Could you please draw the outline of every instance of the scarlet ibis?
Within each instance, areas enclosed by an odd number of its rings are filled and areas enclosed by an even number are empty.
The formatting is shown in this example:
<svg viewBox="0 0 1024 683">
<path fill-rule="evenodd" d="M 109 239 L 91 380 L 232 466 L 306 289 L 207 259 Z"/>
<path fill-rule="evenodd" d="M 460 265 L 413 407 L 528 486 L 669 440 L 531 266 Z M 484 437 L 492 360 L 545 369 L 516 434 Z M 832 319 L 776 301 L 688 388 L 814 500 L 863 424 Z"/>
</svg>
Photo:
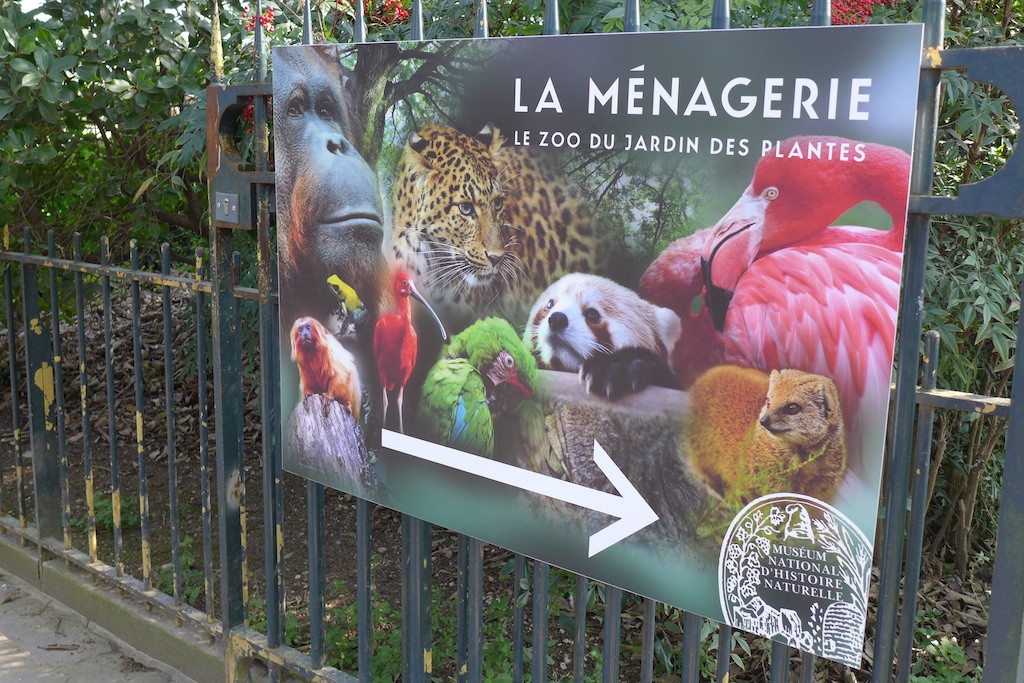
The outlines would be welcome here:
<svg viewBox="0 0 1024 683">
<path fill-rule="evenodd" d="M 706 368 L 725 362 L 765 370 L 790 368 L 830 376 L 838 386 L 851 440 L 851 453 L 856 453 L 864 420 L 861 407 L 868 408 L 873 426 L 884 420 L 891 372 L 910 166 L 909 156 L 897 148 L 830 137 L 799 137 L 786 140 L 758 162 L 751 182 L 734 206 L 712 227 L 673 243 L 654 261 L 641 280 L 640 292 L 648 301 L 674 309 L 683 321 L 683 335 L 674 351 L 674 365 L 685 388 Z M 854 226 L 831 226 L 834 219 L 863 201 L 874 201 L 891 216 L 892 229 L 884 231 Z M 857 158 L 807 158 L 809 148 L 826 148 L 829 144 L 862 150 Z"/>
<path fill-rule="evenodd" d="M 417 290 L 411 277 L 404 270 L 398 270 L 394 273 L 392 285 L 398 311 L 379 317 L 374 330 L 373 347 L 383 394 L 383 412 L 382 421 L 386 420 L 388 409 L 388 393 L 397 389 L 399 431 L 404 433 L 403 404 L 404 388 L 415 366 L 418 346 L 417 335 L 412 323 L 409 296 L 414 297 L 429 311 L 440 329 L 442 340 L 447 341 L 447 335 L 440 319 L 430 305 Z"/>
</svg>

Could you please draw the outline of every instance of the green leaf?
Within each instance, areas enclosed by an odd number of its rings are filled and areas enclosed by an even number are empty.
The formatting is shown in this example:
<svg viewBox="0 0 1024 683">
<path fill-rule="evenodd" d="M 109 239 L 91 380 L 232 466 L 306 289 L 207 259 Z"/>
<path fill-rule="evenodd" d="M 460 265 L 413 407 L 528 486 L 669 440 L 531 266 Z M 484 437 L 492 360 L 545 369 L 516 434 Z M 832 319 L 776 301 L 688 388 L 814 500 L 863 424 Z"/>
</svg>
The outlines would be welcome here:
<svg viewBox="0 0 1024 683">
<path fill-rule="evenodd" d="M 3 34 L 7 43 L 13 47 L 17 47 L 18 41 L 17 31 L 13 23 L 5 17 L 0 17 L 0 30 Z"/>
<path fill-rule="evenodd" d="M 176 160 L 180 152 L 180 151 L 175 149 L 167 152 L 158 160 L 157 165 L 158 167 L 162 166 L 169 161 Z"/>
<path fill-rule="evenodd" d="M 157 175 L 153 175 L 146 179 L 140 186 L 133 197 L 132 203 L 137 203 L 139 199 L 148 189 L 153 182 L 157 177 Z"/>
<path fill-rule="evenodd" d="M 36 47 L 33 53 L 33 56 L 36 64 L 43 73 L 47 73 L 52 65 L 52 55 L 44 50 L 42 47 Z"/>
<path fill-rule="evenodd" d="M 44 100 L 39 100 L 37 103 L 37 107 L 40 115 L 46 122 L 54 124 L 58 123 L 58 118 L 56 106 Z"/>
<path fill-rule="evenodd" d="M 34 50 L 37 43 L 34 35 L 30 32 L 26 32 L 20 36 L 17 52 L 28 54 Z"/>
<path fill-rule="evenodd" d="M 12 69 L 24 73 L 38 73 L 36 66 L 34 64 L 23 58 L 18 57 L 11 60 L 9 64 Z"/>
<path fill-rule="evenodd" d="M 51 73 L 61 73 L 72 69 L 76 64 L 78 60 L 76 56 L 72 55 L 66 55 L 53 61 L 53 63 L 48 71 Z"/>
<path fill-rule="evenodd" d="M 127 81 L 122 79 L 112 79 L 107 86 L 107 89 L 114 93 L 123 93 L 131 88 L 131 84 Z"/>
<path fill-rule="evenodd" d="M 60 101 L 60 88 L 52 81 L 42 82 L 41 93 L 44 100 L 52 104 L 58 104 Z"/>
<path fill-rule="evenodd" d="M 53 160 L 57 155 L 56 149 L 49 145 L 44 145 L 30 149 L 24 156 L 25 163 L 42 164 L 46 164 Z"/>
</svg>

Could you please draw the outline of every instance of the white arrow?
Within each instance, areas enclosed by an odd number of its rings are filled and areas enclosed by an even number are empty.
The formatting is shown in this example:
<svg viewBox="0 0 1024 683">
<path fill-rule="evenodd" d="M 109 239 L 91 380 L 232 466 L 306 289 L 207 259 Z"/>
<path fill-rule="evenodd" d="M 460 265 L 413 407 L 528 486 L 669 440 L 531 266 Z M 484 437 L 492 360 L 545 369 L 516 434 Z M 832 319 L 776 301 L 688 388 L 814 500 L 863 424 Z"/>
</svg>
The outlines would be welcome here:
<svg viewBox="0 0 1024 683">
<path fill-rule="evenodd" d="M 478 456 L 442 445 L 385 429 L 382 433 L 382 445 L 386 448 L 465 472 L 619 518 L 618 520 L 590 537 L 589 553 L 591 557 L 658 520 L 658 516 L 595 439 L 594 446 L 594 461 L 620 494 L 618 495 L 593 489 Z"/>
</svg>

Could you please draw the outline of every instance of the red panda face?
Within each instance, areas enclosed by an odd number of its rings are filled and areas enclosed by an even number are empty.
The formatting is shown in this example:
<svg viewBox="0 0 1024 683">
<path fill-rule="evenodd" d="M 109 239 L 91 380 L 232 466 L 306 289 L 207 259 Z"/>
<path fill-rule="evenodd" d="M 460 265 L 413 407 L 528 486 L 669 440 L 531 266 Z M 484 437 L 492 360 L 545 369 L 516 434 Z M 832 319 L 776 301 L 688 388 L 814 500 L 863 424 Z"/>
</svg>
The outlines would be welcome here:
<svg viewBox="0 0 1024 683">
<path fill-rule="evenodd" d="M 655 312 L 657 308 L 642 299 L 634 292 L 602 277 L 579 273 L 564 276 L 552 285 L 539 297 L 530 314 L 524 340 L 534 351 L 543 366 L 559 370 L 577 371 L 585 360 L 597 354 L 608 353 L 630 346 L 647 348 L 664 357 L 665 353 Z"/>
<path fill-rule="evenodd" d="M 541 294 L 532 308 L 524 335 L 524 342 L 531 348 L 543 367 L 576 372 L 586 360 L 598 354 L 611 353 L 629 347 L 648 349 L 666 362 L 681 333 L 681 320 L 672 310 L 653 305 L 631 290 L 604 277 L 582 273 L 571 273 L 557 281 Z"/>
</svg>

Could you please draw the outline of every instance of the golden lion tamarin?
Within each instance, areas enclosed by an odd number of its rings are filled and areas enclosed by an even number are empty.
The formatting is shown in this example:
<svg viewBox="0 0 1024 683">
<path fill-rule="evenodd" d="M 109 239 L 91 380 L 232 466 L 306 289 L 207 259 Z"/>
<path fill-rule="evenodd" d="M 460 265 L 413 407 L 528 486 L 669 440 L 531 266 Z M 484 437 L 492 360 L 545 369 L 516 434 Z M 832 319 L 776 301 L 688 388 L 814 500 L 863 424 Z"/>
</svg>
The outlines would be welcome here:
<svg viewBox="0 0 1024 683">
<path fill-rule="evenodd" d="M 691 420 L 687 426 L 685 442 L 691 462 L 712 489 L 724 498 L 745 502 L 772 492 L 802 493 L 823 500 L 830 500 L 845 475 L 847 464 L 845 430 L 837 388 L 830 378 L 797 370 L 773 370 L 770 375 L 755 369 L 724 365 L 712 368 L 700 376 L 691 387 Z"/>
<path fill-rule="evenodd" d="M 291 330 L 291 359 L 297 363 L 300 377 L 300 387 L 303 397 L 313 394 L 322 394 L 345 405 L 358 422 L 361 403 L 361 389 L 354 356 L 315 319 L 310 316 L 296 319 Z"/>
</svg>

